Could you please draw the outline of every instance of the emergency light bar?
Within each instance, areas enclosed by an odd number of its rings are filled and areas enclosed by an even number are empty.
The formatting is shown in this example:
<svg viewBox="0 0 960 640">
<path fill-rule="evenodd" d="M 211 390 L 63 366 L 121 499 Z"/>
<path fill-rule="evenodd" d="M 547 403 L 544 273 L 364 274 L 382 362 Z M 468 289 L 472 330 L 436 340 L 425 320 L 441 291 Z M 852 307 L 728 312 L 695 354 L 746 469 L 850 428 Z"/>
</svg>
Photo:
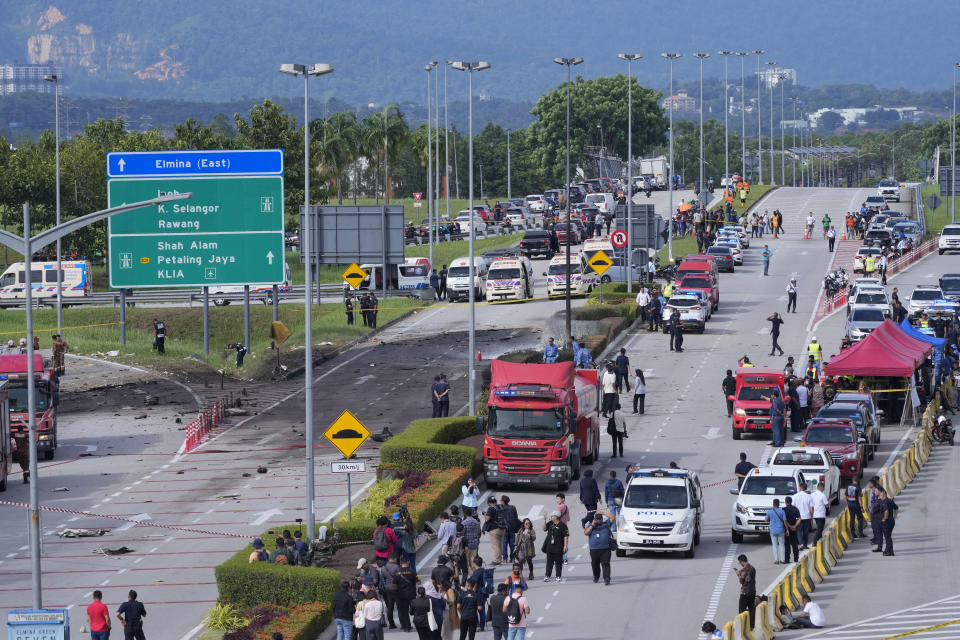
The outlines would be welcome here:
<svg viewBox="0 0 960 640">
<path fill-rule="evenodd" d="M 690 475 L 688 471 L 680 471 L 655 470 L 651 471 L 635 471 L 632 473 L 633 477 L 644 477 L 667 478 L 686 478 Z"/>
</svg>

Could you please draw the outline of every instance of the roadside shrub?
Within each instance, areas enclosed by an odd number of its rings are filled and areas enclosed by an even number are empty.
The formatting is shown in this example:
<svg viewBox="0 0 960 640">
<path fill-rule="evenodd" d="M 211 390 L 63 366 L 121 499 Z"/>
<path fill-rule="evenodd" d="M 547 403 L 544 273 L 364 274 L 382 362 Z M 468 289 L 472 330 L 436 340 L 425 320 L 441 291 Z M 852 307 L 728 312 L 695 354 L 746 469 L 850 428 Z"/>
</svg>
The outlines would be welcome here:
<svg viewBox="0 0 960 640">
<path fill-rule="evenodd" d="M 379 480 L 369 489 L 365 498 L 359 504 L 352 506 L 352 514 L 354 519 L 375 519 L 384 513 L 385 506 L 389 498 L 396 495 L 400 489 L 403 481 L 399 479 L 392 480 Z"/>
<path fill-rule="evenodd" d="M 447 469 L 458 467 L 472 470 L 476 453 L 476 448 L 454 444 L 477 433 L 474 419 L 470 417 L 463 418 L 435 418 L 418 420 L 411 423 L 403 433 L 393 437 L 382 445 L 380 451 L 381 463 L 389 468 L 410 471 L 430 471 L 436 469 Z"/>
<path fill-rule="evenodd" d="M 271 640 L 274 633 L 280 632 L 285 640 L 315 640 L 324 629 L 331 623 L 333 614 L 331 603 L 315 601 L 304 603 L 291 607 L 286 616 L 274 620 L 267 626 L 257 632 L 252 640 Z"/>
<path fill-rule="evenodd" d="M 341 572 L 329 569 L 281 565 L 266 563 L 248 563 L 247 558 L 253 547 L 248 546 L 215 568 L 215 575 L 221 600 L 250 607 L 265 604 L 289 606 L 311 601 L 331 602 L 334 594 L 338 588 Z"/>
</svg>

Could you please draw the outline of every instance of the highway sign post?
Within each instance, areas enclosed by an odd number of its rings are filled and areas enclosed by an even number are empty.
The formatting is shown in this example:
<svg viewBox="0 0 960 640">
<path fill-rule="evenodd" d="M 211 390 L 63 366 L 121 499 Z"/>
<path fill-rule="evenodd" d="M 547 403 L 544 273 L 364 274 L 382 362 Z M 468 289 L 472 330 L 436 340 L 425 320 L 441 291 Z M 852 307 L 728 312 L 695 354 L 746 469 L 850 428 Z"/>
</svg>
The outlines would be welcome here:
<svg viewBox="0 0 960 640">
<path fill-rule="evenodd" d="M 346 459 L 350 458 L 370 435 L 370 430 L 348 410 L 344 410 L 323 434 L 331 444 L 341 452 Z M 348 520 L 352 520 L 352 504 L 351 473 L 355 472 L 350 468 L 343 468 L 343 471 L 333 471 L 347 473 L 347 496 Z M 357 462 L 346 462 L 341 464 L 355 465 Z M 309 442 L 307 446 L 313 446 Z"/>
<path fill-rule="evenodd" d="M 613 262 L 605 252 L 599 249 L 590 259 L 588 262 L 588 266 L 600 277 L 612 266 Z M 599 297 L 600 302 L 602 305 L 602 277 L 598 287 L 600 292 Z"/>
</svg>

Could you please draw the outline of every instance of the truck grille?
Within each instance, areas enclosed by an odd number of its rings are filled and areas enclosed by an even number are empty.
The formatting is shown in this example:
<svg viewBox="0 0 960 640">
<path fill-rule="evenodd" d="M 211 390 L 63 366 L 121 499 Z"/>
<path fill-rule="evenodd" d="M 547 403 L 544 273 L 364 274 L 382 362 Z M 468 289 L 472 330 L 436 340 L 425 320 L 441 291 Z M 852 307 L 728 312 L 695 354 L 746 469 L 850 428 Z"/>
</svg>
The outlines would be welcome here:
<svg viewBox="0 0 960 640">
<path fill-rule="evenodd" d="M 751 416 L 766 416 L 769 414 L 769 410 L 760 408 L 756 408 L 752 409 L 745 409 L 746 415 Z"/>
<path fill-rule="evenodd" d="M 549 462 L 533 461 L 510 461 L 500 460 L 499 465 L 499 471 L 506 473 L 545 474 L 549 472 Z"/>
<path fill-rule="evenodd" d="M 539 460 L 544 457 L 548 450 L 544 447 L 502 447 L 501 451 L 503 456 L 515 459 L 532 459 Z"/>
<path fill-rule="evenodd" d="M 674 522 L 654 523 L 634 522 L 634 527 L 636 532 L 644 535 L 661 536 L 666 536 L 671 533 L 676 523 Z"/>
</svg>

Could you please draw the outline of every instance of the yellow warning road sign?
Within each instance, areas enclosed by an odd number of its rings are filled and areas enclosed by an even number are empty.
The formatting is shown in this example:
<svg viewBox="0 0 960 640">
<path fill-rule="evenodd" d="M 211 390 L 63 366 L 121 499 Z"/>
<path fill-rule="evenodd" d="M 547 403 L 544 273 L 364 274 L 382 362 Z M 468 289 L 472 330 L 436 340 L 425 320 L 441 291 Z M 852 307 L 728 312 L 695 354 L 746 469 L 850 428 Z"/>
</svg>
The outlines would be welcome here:
<svg viewBox="0 0 960 640">
<path fill-rule="evenodd" d="M 279 321 L 275 321 L 271 323 L 270 337 L 276 345 L 282 344 L 284 342 L 290 337 L 291 333 L 284 323 Z"/>
<path fill-rule="evenodd" d="M 599 277 L 601 275 L 605 272 L 613 265 L 613 262 L 603 250 L 598 250 L 587 263 Z"/>
<path fill-rule="evenodd" d="M 362 282 L 369 276 L 360 266 L 353 262 L 341 275 L 343 280 L 353 289 L 357 289 Z"/>
<path fill-rule="evenodd" d="M 370 431 L 348 410 L 344 410 L 340 415 L 323 434 L 347 459 L 357 450 L 370 435 Z"/>
</svg>

